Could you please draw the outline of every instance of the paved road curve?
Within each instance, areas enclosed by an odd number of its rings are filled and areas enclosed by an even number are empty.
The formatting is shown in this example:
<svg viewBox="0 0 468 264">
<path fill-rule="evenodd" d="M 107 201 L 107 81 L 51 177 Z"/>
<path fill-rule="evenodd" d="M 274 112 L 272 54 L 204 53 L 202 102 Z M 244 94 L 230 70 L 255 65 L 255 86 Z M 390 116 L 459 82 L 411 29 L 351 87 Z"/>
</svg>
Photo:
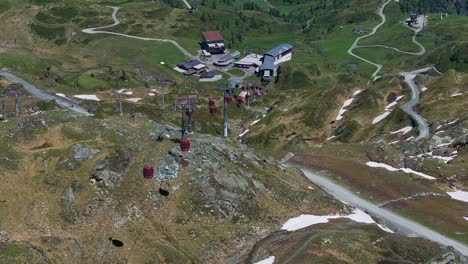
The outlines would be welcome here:
<svg viewBox="0 0 468 264">
<path fill-rule="evenodd" d="M 112 25 L 97 27 L 85 29 L 82 30 L 83 33 L 92 34 L 107 34 L 120 36 L 142 40 L 147 41 L 152 41 L 167 42 L 172 44 L 173 45 L 186 56 L 192 59 L 196 59 L 196 57 L 189 52 L 180 45 L 180 44 L 173 40 L 168 39 L 150 38 L 134 36 L 125 34 L 107 31 L 103 31 L 100 29 L 104 29 L 113 27 L 118 25 L 122 22 L 117 18 L 117 13 L 121 8 L 122 7 L 111 6 L 109 7 L 113 9 L 112 18 L 114 22 Z"/>
<path fill-rule="evenodd" d="M 468 246 L 462 243 L 449 238 L 422 225 L 399 215 L 389 210 L 380 207 L 356 195 L 347 189 L 335 183 L 328 178 L 319 174 L 303 168 L 301 168 L 307 178 L 312 182 L 320 186 L 325 191 L 335 197 L 339 200 L 365 211 L 372 216 L 384 222 L 394 230 L 402 234 L 420 236 L 446 246 L 452 246 L 462 254 L 468 257 Z"/>
<path fill-rule="evenodd" d="M 419 103 L 420 97 L 420 91 L 417 85 L 415 84 L 414 79 L 418 73 L 426 72 L 432 68 L 423 69 L 411 72 L 412 73 L 403 72 L 399 74 L 404 77 L 404 81 L 411 90 L 412 97 L 408 102 L 401 106 L 401 109 L 411 116 L 413 120 L 417 122 L 419 130 L 419 135 L 414 139 L 415 141 L 419 140 L 423 138 L 429 138 L 430 134 L 429 131 L 429 127 L 427 121 L 420 115 L 414 111 L 414 107 Z"/>
<path fill-rule="evenodd" d="M 51 95 L 37 88 L 29 83 L 18 77 L 10 73 L 6 72 L 0 72 L 0 76 L 2 76 L 11 82 L 18 83 L 22 85 L 26 91 L 35 97 L 42 100 L 54 100 L 60 107 L 68 109 L 71 111 L 88 116 L 93 116 L 87 110 L 75 105 L 71 102 L 57 96 Z"/>
</svg>

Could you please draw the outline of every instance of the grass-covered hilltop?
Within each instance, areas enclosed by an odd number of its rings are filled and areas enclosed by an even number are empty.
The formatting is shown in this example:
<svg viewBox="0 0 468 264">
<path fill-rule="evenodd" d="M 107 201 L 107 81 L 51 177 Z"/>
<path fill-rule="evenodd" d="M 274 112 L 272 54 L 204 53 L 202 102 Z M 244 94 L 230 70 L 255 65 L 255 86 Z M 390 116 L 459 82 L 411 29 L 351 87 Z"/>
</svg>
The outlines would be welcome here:
<svg viewBox="0 0 468 264">
<path fill-rule="evenodd" d="M 250 263 L 468 263 L 468 3 L 463 0 L 156 0 L 0 0 L 0 179 L 0 264 L 29 263 Z M 223 103 L 226 101 L 227 129 L 223 123 Z"/>
</svg>

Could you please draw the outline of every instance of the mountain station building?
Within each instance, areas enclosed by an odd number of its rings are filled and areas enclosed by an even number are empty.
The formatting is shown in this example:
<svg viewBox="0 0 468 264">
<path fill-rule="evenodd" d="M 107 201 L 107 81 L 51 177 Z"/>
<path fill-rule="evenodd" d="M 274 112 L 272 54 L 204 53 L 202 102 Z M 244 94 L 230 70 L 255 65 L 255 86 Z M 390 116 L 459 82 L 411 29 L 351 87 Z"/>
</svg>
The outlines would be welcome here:
<svg viewBox="0 0 468 264">
<path fill-rule="evenodd" d="M 220 33 L 216 31 L 208 31 L 202 33 L 202 37 L 201 44 L 203 50 L 210 54 L 224 54 L 225 48 L 224 40 Z"/>
</svg>

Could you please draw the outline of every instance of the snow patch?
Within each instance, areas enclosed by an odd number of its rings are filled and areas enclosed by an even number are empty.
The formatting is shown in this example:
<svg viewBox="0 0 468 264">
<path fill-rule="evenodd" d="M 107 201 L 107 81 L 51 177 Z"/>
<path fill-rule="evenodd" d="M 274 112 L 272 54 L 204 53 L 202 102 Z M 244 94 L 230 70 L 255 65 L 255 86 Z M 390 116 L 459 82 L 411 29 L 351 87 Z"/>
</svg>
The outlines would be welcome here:
<svg viewBox="0 0 468 264">
<path fill-rule="evenodd" d="M 388 110 L 394 106 L 399 102 L 395 101 L 389 104 L 385 107 L 385 110 Z"/>
<path fill-rule="evenodd" d="M 439 147 L 447 146 L 453 143 L 455 141 L 453 140 L 449 141 L 451 142 L 443 143 L 436 146 Z"/>
<path fill-rule="evenodd" d="M 409 141 L 415 138 L 416 137 L 412 136 L 408 138 L 407 137 L 406 141 Z"/>
<path fill-rule="evenodd" d="M 343 105 L 339 111 L 339 113 L 337 117 L 336 116 L 336 120 L 341 120 L 343 118 L 343 114 L 348 110 L 344 109 L 351 104 L 353 102 L 354 98 L 349 98 L 351 99 L 346 100 Z"/>
<path fill-rule="evenodd" d="M 468 221 L 468 217 L 462 217 L 467 221 Z"/>
<path fill-rule="evenodd" d="M 396 144 L 401 141 L 399 140 L 395 140 L 397 141 L 390 142 L 389 145 Z"/>
<path fill-rule="evenodd" d="M 100 99 L 95 95 L 73 95 L 73 97 L 80 99 L 87 100 L 96 101 L 100 101 Z"/>
<path fill-rule="evenodd" d="M 468 192 L 464 191 L 456 190 L 458 191 L 452 192 L 447 192 L 448 195 L 453 199 L 461 201 L 466 202 L 468 203 Z"/>
<path fill-rule="evenodd" d="M 425 87 L 422 87 L 421 90 L 423 92 L 427 90 L 429 88 Z"/>
<path fill-rule="evenodd" d="M 143 99 L 141 98 L 129 98 L 125 100 L 132 102 L 137 102 Z"/>
<path fill-rule="evenodd" d="M 239 137 L 242 137 L 251 130 L 247 129 L 245 131 L 240 134 L 239 133 Z"/>
<path fill-rule="evenodd" d="M 387 227 L 380 224 L 377 224 L 378 227 L 384 231 L 390 233 L 395 233 L 394 231 Z"/>
<path fill-rule="evenodd" d="M 343 118 L 343 114 L 348 110 L 344 109 L 349 106 L 353 101 L 355 96 L 361 93 L 363 91 L 361 90 L 357 90 L 357 91 L 353 93 L 352 97 L 346 100 L 343 104 L 339 111 L 339 113 L 336 118 L 335 120 L 339 121 L 340 120 Z"/>
<path fill-rule="evenodd" d="M 312 225 L 329 222 L 329 219 L 333 219 L 341 217 L 337 215 L 327 215 L 323 216 L 311 215 L 300 215 L 299 217 L 293 218 L 288 220 L 282 227 L 283 230 L 292 231 L 298 230 Z"/>
<path fill-rule="evenodd" d="M 273 264 L 275 259 L 275 257 L 273 256 L 271 256 L 267 258 L 253 264 Z"/>
<path fill-rule="evenodd" d="M 435 180 L 436 178 L 420 172 L 415 171 L 409 168 L 396 168 L 389 165 L 388 164 L 380 163 L 370 161 L 366 163 L 367 166 L 375 168 L 383 168 L 393 172 L 394 171 L 402 171 L 406 173 L 418 175 L 418 176 L 431 180 Z"/>
<path fill-rule="evenodd" d="M 392 112 L 390 111 L 386 111 L 386 112 L 381 115 L 380 115 L 373 119 L 372 124 L 376 124 L 378 123 L 385 118 Z"/>
<path fill-rule="evenodd" d="M 332 136 L 326 139 L 326 141 L 328 141 L 334 138 L 336 138 L 336 136 Z"/>
<path fill-rule="evenodd" d="M 251 126 L 255 125 L 256 124 L 262 120 L 260 119 L 256 119 L 258 120 L 254 120 L 251 124 Z"/>
<path fill-rule="evenodd" d="M 413 128 L 412 126 L 408 126 L 406 127 L 405 127 L 396 131 L 390 132 L 390 134 L 393 134 L 402 133 L 403 135 L 409 133 Z"/>
<path fill-rule="evenodd" d="M 56 95 L 60 97 L 67 98 L 65 94 L 61 93 L 55 93 Z"/>
<path fill-rule="evenodd" d="M 409 168 L 401 168 L 399 169 L 406 173 L 411 173 L 422 177 L 430 180 L 435 180 L 436 178 L 420 172 L 415 171 Z"/>
<path fill-rule="evenodd" d="M 450 97 L 455 97 L 463 95 L 463 93 L 458 93 L 450 95 Z"/>
<path fill-rule="evenodd" d="M 355 96 L 361 93 L 362 91 L 363 90 L 358 90 L 352 95 Z"/>
<path fill-rule="evenodd" d="M 325 215 L 321 216 L 315 215 L 301 215 L 297 217 L 289 219 L 280 229 L 290 231 L 295 231 L 312 225 L 329 222 L 330 219 L 347 218 L 356 222 L 370 224 L 377 223 L 368 214 L 363 211 L 358 209 L 354 209 L 350 215 Z"/>
<path fill-rule="evenodd" d="M 432 158 L 438 159 L 444 161 L 446 163 L 447 163 L 452 160 L 456 157 L 456 155 L 454 156 L 447 157 L 443 156 L 431 155 Z M 432 152 L 431 153 L 432 155 Z"/>
<path fill-rule="evenodd" d="M 153 93 L 148 93 L 148 96 L 155 96 L 155 94 Z"/>
<path fill-rule="evenodd" d="M 448 123 L 448 125 L 451 125 L 456 123 L 459 119 L 455 119 L 455 120 Z"/>
<path fill-rule="evenodd" d="M 375 162 L 371 161 L 370 161 L 366 163 L 367 166 L 375 168 L 384 168 L 390 171 L 398 171 L 398 169 L 386 164 L 382 163 Z"/>
<path fill-rule="evenodd" d="M 366 213 L 358 209 L 355 209 L 352 214 L 349 215 L 345 218 L 348 218 L 356 222 L 363 223 L 371 224 L 376 222 Z"/>
<path fill-rule="evenodd" d="M 447 163 L 457 157 L 457 155 L 454 155 L 449 157 L 433 155 L 433 151 L 429 152 L 423 154 L 420 154 L 416 156 L 410 156 L 410 158 L 416 158 L 416 157 L 420 158 L 424 156 L 425 155 L 430 157 L 431 158 L 438 159 L 444 161 L 446 163 Z"/>
</svg>

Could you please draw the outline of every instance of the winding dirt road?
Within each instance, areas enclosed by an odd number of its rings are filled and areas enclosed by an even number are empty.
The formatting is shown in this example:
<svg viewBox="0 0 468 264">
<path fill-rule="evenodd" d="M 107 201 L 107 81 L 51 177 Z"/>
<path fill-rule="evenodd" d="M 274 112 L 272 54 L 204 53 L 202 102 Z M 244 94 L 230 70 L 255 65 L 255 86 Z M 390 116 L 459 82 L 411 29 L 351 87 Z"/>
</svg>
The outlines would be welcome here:
<svg viewBox="0 0 468 264">
<path fill-rule="evenodd" d="M 104 29 L 113 27 L 118 25 L 122 22 L 117 18 L 117 12 L 122 8 L 120 7 L 112 6 L 108 6 L 113 9 L 112 18 L 114 22 L 112 25 L 83 29 L 82 32 L 88 34 L 106 34 L 119 36 L 136 39 L 147 41 L 154 41 L 170 43 L 173 45 L 180 51 L 185 55 L 191 59 L 196 59 L 196 56 L 193 55 L 185 49 L 177 42 L 173 40 L 169 39 L 151 38 L 141 37 L 130 35 L 119 33 L 107 31 L 103 31 L 100 29 Z"/>
<path fill-rule="evenodd" d="M 404 51 L 397 48 L 384 45 L 358 45 L 359 41 L 370 36 L 374 35 L 381 26 L 385 24 L 386 20 L 386 15 L 385 17 L 384 11 L 385 7 L 392 1 L 388 0 L 388 1 L 378 8 L 377 13 L 382 19 L 381 23 L 375 26 L 369 34 L 359 37 L 356 39 L 348 51 L 348 54 L 372 65 L 377 68 L 375 72 L 372 75 L 373 78 L 376 78 L 378 73 L 382 70 L 383 65 L 375 63 L 353 53 L 353 50 L 359 48 L 384 48 L 393 50 L 400 53 L 409 55 L 420 56 L 425 55 L 426 51 L 425 47 L 419 43 L 416 38 L 417 34 L 424 28 L 417 28 L 407 27 L 414 31 L 414 34 L 412 38 L 412 42 L 416 44 L 416 45 L 420 47 L 420 52 L 414 52 Z"/>
<path fill-rule="evenodd" d="M 350 55 L 370 64 L 375 66 L 378 69 L 371 76 L 375 78 L 380 71 L 382 69 L 383 65 L 372 62 L 368 60 L 353 53 L 353 49 L 359 48 L 358 44 L 360 40 L 368 37 L 374 35 L 381 26 L 386 23 L 386 18 L 383 12 L 385 6 L 391 2 L 391 0 L 388 0 L 388 1 L 378 8 L 377 13 L 381 18 L 383 20 L 379 24 L 375 26 L 369 34 L 356 38 L 356 39 L 352 45 L 347 51 Z"/>
</svg>

